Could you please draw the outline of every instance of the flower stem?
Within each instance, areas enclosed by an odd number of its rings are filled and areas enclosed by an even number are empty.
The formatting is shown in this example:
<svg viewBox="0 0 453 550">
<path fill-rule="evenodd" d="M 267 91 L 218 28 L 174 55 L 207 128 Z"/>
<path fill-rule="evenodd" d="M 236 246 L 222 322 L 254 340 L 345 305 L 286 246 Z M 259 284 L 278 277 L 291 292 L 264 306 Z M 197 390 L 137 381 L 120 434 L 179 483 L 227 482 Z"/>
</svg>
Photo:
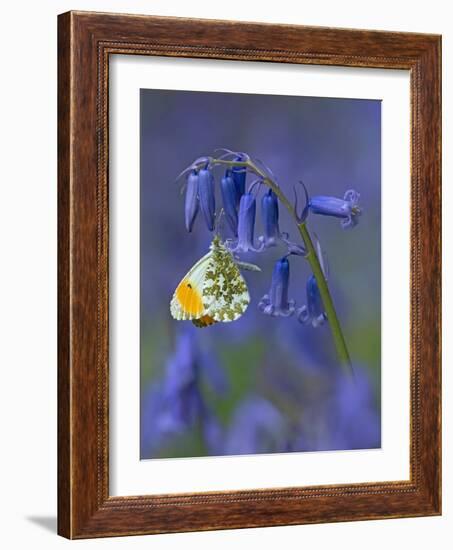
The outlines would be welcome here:
<svg viewBox="0 0 453 550">
<path fill-rule="evenodd" d="M 318 287 L 323 303 L 336 348 L 342 367 L 347 374 L 353 375 L 352 365 L 346 344 L 336 312 L 331 295 L 316 252 L 307 227 L 305 222 L 298 224 L 299 232 L 304 242 L 307 252 L 306 259 L 310 264 L 313 274 L 316 279 Z"/>
<path fill-rule="evenodd" d="M 349 354 L 338 317 L 333 302 L 328 286 L 309 232 L 305 222 L 300 222 L 297 217 L 294 206 L 290 202 L 281 190 L 277 183 L 262 169 L 251 160 L 240 161 L 210 158 L 210 163 L 213 165 L 218 164 L 230 166 L 240 166 L 248 168 L 262 179 L 264 184 L 271 188 L 296 222 L 298 229 L 307 251 L 306 259 L 309 263 L 317 283 L 320 294 L 331 330 L 334 342 L 341 365 L 343 369 L 348 375 L 353 376 L 353 370 Z"/>
</svg>

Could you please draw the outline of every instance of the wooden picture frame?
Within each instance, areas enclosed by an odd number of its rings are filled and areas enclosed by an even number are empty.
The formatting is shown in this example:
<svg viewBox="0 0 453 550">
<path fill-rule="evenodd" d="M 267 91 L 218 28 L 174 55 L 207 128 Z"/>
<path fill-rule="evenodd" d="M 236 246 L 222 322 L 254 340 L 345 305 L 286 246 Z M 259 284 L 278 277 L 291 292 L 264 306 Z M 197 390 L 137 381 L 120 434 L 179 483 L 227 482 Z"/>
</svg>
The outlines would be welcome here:
<svg viewBox="0 0 453 550">
<path fill-rule="evenodd" d="M 59 261 L 58 284 L 58 533 L 68 538 L 80 538 L 281 525 L 436 515 L 441 514 L 441 124 L 441 39 L 437 35 L 325 28 L 80 12 L 60 14 L 58 24 L 58 251 Z M 410 480 L 403 481 L 276 489 L 123 497 L 109 496 L 109 330 L 109 259 L 108 114 L 109 58 L 111 54 L 202 58 L 398 69 L 410 71 L 411 119 L 411 225 L 410 444 Z"/>
</svg>

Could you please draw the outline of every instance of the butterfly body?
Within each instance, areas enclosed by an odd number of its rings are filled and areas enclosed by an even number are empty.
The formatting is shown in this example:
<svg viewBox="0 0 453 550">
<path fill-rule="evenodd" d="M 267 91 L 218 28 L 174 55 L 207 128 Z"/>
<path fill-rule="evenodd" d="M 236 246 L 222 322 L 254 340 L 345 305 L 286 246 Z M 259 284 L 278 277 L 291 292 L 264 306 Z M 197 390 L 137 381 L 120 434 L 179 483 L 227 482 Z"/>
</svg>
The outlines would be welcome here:
<svg viewBox="0 0 453 550">
<path fill-rule="evenodd" d="M 247 309 L 250 299 L 246 283 L 231 253 L 220 240 L 219 236 L 215 236 L 208 253 L 195 264 L 178 285 L 171 300 L 170 309 L 173 318 L 177 320 L 190 320 L 198 327 L 204 327 L 219 322 L 230 322 L 239 318 Z"/>
</svg>

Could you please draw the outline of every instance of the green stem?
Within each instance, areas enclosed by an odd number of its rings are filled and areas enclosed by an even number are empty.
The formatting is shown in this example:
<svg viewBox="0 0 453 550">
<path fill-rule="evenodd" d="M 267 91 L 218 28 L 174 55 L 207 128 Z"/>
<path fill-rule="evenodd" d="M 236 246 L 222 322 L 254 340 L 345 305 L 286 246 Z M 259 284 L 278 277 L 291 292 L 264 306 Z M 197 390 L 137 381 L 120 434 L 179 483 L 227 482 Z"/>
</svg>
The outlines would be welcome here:
<svg viewBox="0 0 453 550">
<path fill-rule="evenodd" d="M 342 331 L 341 327 L 326 280 L 321 267 L 318 256 L 316 252 L 307 227 L 305 222 L 298 224 L 299 232 L 304 242 L 307 252 L 306 258 L 310 265 L 314 276 L 317 282 L 318 287 L 331 330 L 334 341 L 341 364 L 345 372 L 350 375 L 353 375 L 352 367 L 350 357 Z"/>
<path fill-rule="evenodd" d="M 247 167 L 263 180 L 264 184 L 271 188 L 281 202 L 296 221 L 298 229 L 307 251 L 306 259 L 309 263 L 317 283 L 320 294 L 332 333 L 333 339 L 342 368 L 349 375 L 353 376 L 352 366 L 349 354 L 338 317 L 333 302 L 320 262 L 305 222 L 300 222 L 295 211 L 295 207 L 291 204 L 278 185 L 259 167 L 254 164 L 252 160 L 244 161 L 233 161 L 222 159 L 216 159 L 212 158 L 210 163 L 231 166 L 240 166 Z"/>
</svg>

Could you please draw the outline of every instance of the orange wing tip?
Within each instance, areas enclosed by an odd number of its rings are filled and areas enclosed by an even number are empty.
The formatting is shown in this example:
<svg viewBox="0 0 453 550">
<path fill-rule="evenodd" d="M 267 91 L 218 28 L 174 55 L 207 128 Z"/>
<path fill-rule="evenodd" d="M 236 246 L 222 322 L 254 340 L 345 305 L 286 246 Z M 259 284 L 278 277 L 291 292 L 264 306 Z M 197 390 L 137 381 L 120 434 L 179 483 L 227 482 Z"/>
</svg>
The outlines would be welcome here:
<svg viewBox="0 0 453 550">
<path fill-rule="evenodd" d="M 190 280 L 184 279 L 177 288 L 175 292 L 176 297 L 183 314 L 189 317 L 200 315 L 203 311 L 203 306 L 201 294 L 196 287 L 194 287 Z"/>
<path fill-rule="evenodd" d="M 215 324 L 216 322 L 212 317 L 208 315 L 205 315 L 197 319 L 192 320 L 192 322 L 195 326 L 199 328 L 203 328 Z"/>
</svg>

